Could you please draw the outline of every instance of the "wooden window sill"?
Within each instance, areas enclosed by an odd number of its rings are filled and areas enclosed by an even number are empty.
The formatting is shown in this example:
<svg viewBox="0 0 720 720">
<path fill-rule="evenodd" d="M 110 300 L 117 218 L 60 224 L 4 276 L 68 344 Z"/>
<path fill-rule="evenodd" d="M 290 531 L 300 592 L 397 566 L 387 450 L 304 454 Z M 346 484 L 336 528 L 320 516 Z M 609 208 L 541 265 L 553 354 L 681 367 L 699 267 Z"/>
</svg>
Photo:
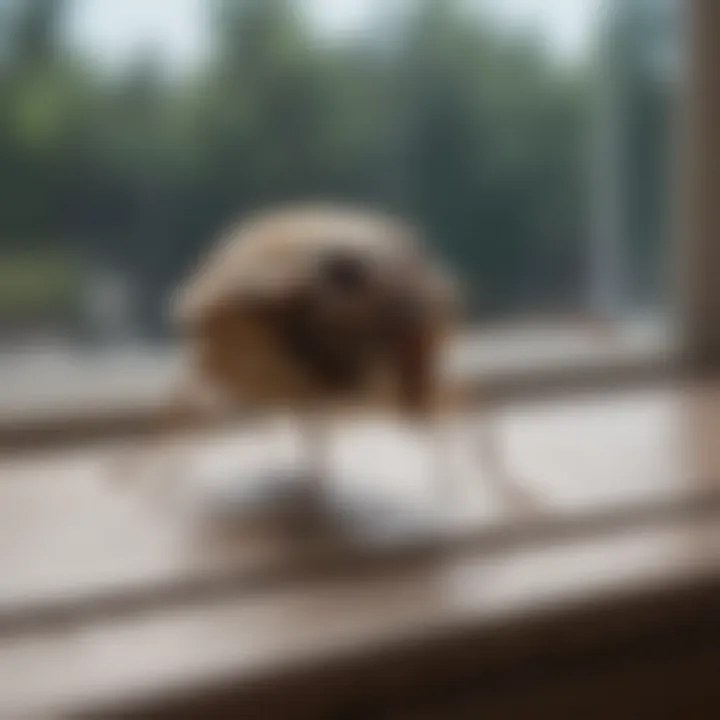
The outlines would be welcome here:
<svg viewBox="0 0 720 720">
<path fill-rule="evenodd" d="M 443 717 L 441 707 L 495 708 L 501 717 L 529 687 L 563 705 L 555 687 L 587 687 L 587 699 L 630 657 L 639 676 L 633 690 L 683 661 L 698 682 L 713 650 L 706 642 L 718 628 L 720 565 L 720 385 L 705 383 L 683 388 L 666 386 L 513 404 L 500 411 L 502 436 L 511 467 L 541 502 L 525 515 L 478 487 L 464 490 L 463 516 L 445 522 L 439 535 L 412 535 L 402 541 L 354 551 L 329 543 L 304 545 L 268 526 L 206 527 L 140 485 L 115 486 L 102 475 L 103 462 L 114 455 L 109 447 L 6 459 L 0 473 L 0 716 L 164 710 L 171 716 L 180 708 L 248 710 L 244 716 L 289 717 L 354 710 L 371 718 L 402 710 L 410 717 Z M 371 426 L 340 431 L 337 465 L 357 475 L 358 489 L 382 502 L 414 508 L 432 498 L 418 468 L 418 444 Z M 244 479 L 278 458 L 283 436 L 262 439 L 247 429 L 198 438 L 183 448 L 198 461 Z M 677 699 L 685 709 L 700 689 Z M 609 669 L 591 673 L 604 657 Z M 518 710 L 506 717 L 534 717 Z"/>
</svg>

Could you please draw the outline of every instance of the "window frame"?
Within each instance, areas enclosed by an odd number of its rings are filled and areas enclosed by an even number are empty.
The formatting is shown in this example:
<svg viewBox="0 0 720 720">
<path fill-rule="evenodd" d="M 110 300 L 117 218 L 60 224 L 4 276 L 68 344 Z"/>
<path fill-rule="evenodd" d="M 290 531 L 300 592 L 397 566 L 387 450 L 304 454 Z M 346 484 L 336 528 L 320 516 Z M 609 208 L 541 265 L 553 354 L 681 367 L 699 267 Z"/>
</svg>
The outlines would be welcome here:
<svg viewBox="0 0 720 720">
<path fill-rule="evenodd" d="M 604 385 L 681 377 L 714 371 L 720 363 L 720 292 L 716 279 L 720 265 L 720 246 L 714 240 L 720 229 L 720 208 L 712 193 L 720 185 L 720 138 L 715 130 L 720 124 L 720 84 L 716 83 L 715 68 L 720 66 L 720 6 L 712 0 L 686 0 L 681 13 L 684 59 L 682 93 L 678 103 L 681 109 L 677 124 L 677 207 L 671 230 L 670 265 L 678 270 L 672 278 L 670 317 L 665 338 L 640 350 L 621 338 L 608 352 L 600 353 L 595 362 L 557 357 L 558 363 L 539 364 L 531 351 L 522 363 L 502 372 L 480 369 L 462 378 L 470 395 L 498 400 L 540 392 L 558 392 L 571 389 L 600 387 Z M 8 414 L 0 418 L 0 450 L 5 451 L 104 437 L 146 434 L 151 426 L 159 408 L 151 402 L 135 406 L 104 405 L 92 411 L 32 415 L 19 419 Z M 610 313 L 606 325 L 612 334 L 620 323 Z M 602 313 L 609 309 L 595 306 Z M 593 340 L 587 340 L 590 351 Z"/>
</svg>

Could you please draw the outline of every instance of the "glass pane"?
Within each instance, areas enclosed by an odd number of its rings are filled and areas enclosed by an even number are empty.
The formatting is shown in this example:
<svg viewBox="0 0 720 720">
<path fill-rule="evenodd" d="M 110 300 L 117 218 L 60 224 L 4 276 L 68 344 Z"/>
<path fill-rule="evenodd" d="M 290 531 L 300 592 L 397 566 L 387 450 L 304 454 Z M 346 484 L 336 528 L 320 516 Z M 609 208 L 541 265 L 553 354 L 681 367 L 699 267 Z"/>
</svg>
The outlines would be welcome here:
<svg viewBox="0 0 720 720">
<path fill-rule="evenodd" d="M 639 309 L 659 309 L 667 306 L 670 299 L 671 280 L 668 262 L 674 217 L 673 167 L 677 93 L 680 74 L 680 3 L 674 0 L 614 0 L 605 4 L 597 65 L 596 155 L 594 165 L 596 172 L 595 253 L 591 261 L 594 280 L 594 297 L 599 306 L 616 314 Z"/>
<path fill-rule="evenodd" d="M 169 336 L 164 307 L 169 293 L 228 222 L 274 203 L 297 199 L 347 200 L 393 210 L 415 221 L 455 269 L 465 289 L 468 319 L 510 322 L 529 317 L 553 318 L 601 312 L 617 317 L 667 304 L 672 123 L 679 53 L 677 2 L 572 0 L 166 0 L 5 0 L 0 5 L 0 337 L 4 349 L 15 351 L 39 340 L 75 348 L 157 343 Z"/>
</svg>

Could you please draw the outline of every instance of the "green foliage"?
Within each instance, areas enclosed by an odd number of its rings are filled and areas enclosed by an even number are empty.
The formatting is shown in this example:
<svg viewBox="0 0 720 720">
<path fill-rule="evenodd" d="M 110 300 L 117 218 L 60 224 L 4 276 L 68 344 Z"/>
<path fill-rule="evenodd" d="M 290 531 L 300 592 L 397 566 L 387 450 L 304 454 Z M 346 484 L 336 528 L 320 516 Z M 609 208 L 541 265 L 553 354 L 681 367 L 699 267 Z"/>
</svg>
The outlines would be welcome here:
<svg viewBox="0 0 720 720">
<path fill-rule="evenodd" d="M 82 238 L 56 244 L 55 249 L 128 271 L 142 290 L 145 316 L 159 318 L 167 292 L 226 221 L 262 206 L 295 198 L 349 199 L 396 209 L 420 223 L 438 249 L 459 269 L 470 292 L 470 311 L 497 313 L 564 307 L 581 302 L 586 240 L 586 116 L 588 85 L 581 69 L 560 69 L 532 37 L 506 37 L 455 1 L 420 0 L 395 27 L 381 17 L 360 39 L 339 41 L 322 37 L 292 0 L 216 0 L 210 6 L 214 56 L 195 76 L 168 77 L 157 59 L 147 54 L 121 75 L 101 73 L 63 44 L 59 21 L 69 6 L 62 0 L 16 2 L 4 22 L 0 81 L 0 244 L 18 246 L 17 238 Z"/>
<path fill-rule="evenodd" d="M 81 276 L 79 265 L 53 251 L 36 249 L 31 252 L 26 251 L 9 255 L 0 256 L 0 318 L 12 321 L 66 317 L 77 312 L 80 300 L 81 286 L 80 282 Z"/>
</svg>

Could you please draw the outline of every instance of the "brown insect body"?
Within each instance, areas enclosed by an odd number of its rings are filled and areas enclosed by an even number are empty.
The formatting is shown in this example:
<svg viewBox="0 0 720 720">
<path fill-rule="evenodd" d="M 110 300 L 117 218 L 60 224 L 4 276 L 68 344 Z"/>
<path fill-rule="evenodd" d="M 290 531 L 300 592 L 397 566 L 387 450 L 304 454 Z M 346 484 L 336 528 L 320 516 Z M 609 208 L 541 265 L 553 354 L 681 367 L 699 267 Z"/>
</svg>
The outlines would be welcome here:
<svg viewBox="0 0 720 720">
<path fill-rule="evenodd" d="M 317 420 L 322 411 L 351 407 L 397 411 L 420 422 L 435 447 L 433 474 L 440 489 L 448 486 L 447 453 L 439 410 L 455 410 L 467 400 L 461 390 L 443 381 L 441 367 L 449 333 L 453 330 L 456 295 L 451 281 L 423 247 L 417 236 L 404 224 L 371 213 L 328 207 L 297 207 L 260 216 L 231 230 L 176 296 L 172 311 L 188 339 L 191 352 L 190 375 L 160 419 L 164 431 L 207 427 L 209 406 L 199 400 L 219 401 L 224 410 L 286 410 L 309 416 L 303 425 L 311 471 L 321 487 L 329 473 L 326 436 Z M 528 506 L 528 495 L 504 472 L 494 430 L 486 422 L 474 445 L 495 488 L 514 505 Z"/>
<path fill-rule="evenodd" d="M 195 353 L 195 371 L 227 400 L 244 405 L 298 409 L 343 403 L 381 404 L 412 412 L 429 412 L 437 394 L 440 357 L 452 315 L 450 285 L 406 225 L 368 213 L 341 209 L 302 207 L 261 216 L 231 231 L 190 282 L 180 291 L 175 308 L 176 317 L 189 334 Z"/>
</svg>

